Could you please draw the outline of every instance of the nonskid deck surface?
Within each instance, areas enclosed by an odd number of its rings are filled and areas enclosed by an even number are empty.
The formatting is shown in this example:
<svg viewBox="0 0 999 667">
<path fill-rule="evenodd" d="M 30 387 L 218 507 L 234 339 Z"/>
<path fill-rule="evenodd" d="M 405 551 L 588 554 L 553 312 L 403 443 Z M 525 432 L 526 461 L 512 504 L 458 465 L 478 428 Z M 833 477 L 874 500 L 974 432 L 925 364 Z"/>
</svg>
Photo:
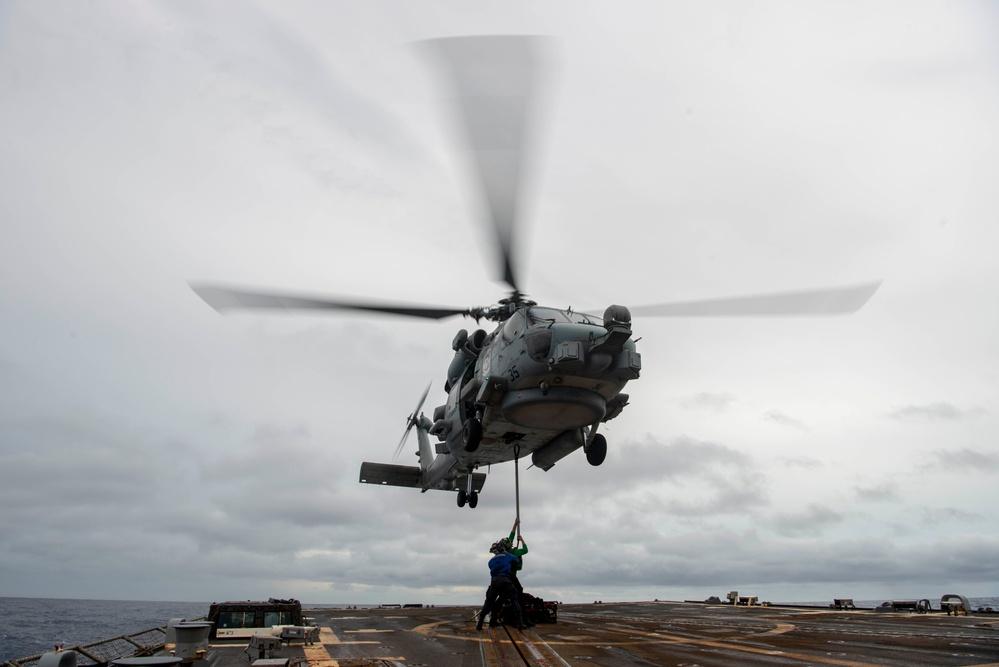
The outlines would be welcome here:
<svg viewBox="0 0 999 667">
<path fill-rule="evenodd" d="M 280 649 L 274 656 L 319 667 L 358 667 L 364 665 L 390 665 L 444 667 L 551 665 L 556 666 L 630 666 L 832 665 L 858 667 L 895 665 L 908 667 L 999 666 L 999 618 L 988 615 L 948 616 L 942 613 L 914 614 L 773 607 L 738 607 L 667 602 L 561 605 L 558 624 L 542 624 L 523 632 L 503 627 L 476 632 L 473 607 L 445 607 L 412 609 L 308 610 L 323 629 L 315 646 L 294 645 Z M 247 667 L 250 661 L 242 646 L 214 644 L 221 657 L 217 667 Z"/>
</svg>

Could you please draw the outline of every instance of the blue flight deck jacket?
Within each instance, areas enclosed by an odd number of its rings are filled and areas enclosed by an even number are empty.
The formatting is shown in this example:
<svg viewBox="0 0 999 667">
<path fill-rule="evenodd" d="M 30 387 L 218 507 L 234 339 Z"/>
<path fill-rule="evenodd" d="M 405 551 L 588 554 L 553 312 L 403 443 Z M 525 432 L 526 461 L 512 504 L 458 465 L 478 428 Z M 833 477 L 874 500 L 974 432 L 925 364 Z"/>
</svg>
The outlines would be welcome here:
<svg viewBox="0 0 999 667">
<path fill-rule="evenodd" d="M 510 577 L 514 567 L 520 563 L 520 559 L 512 554 L 507 552 L 503 552 L 495 555 L 490 560 L 488 564 L 491 576 L 495 577 L 499 576 Z"/>
</svg>

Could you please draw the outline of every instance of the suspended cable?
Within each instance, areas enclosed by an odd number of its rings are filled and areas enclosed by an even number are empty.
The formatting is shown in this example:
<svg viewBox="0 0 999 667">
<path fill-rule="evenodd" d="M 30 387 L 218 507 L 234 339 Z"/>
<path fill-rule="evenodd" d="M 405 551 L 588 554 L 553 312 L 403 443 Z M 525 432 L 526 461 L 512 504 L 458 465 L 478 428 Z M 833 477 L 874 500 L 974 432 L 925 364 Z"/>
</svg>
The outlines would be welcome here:
<svg viewBox="0 0 999 667">
<path fill-rule="evenodd" d="M 515 487 L 516 509 L 516 525 L 517 537 L 521 536 L 520 515 L 519 488 L 519 457 L 520 447 L 519 443 L 514 445 L 515 465 Z"/>
</svg>

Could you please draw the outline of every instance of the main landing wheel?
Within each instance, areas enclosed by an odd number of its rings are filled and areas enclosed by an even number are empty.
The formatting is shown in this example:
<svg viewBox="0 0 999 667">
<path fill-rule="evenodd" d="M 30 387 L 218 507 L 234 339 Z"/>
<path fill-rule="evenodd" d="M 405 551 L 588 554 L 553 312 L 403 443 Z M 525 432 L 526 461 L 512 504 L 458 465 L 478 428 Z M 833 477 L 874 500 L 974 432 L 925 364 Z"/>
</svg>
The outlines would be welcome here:
<svg viewBox="0 0 999 667">
<path fill-rule="evenodd" d="M 458 507 L 464 507 L 468 499 L 468 495 L 464 489 L 459 489 L 457 493 L 457 503 Z"/>
<path fill-rule="evenodd" d="M 589 464 L 593 466 L 598 466 L 602 464 L 605 459 L 607 451 L 607 444 L 606 439 L 603 434 L 597 433 L 592 442 L 586 451 L 586 458 Z"/>
<path fill-rule="evenodd" d="M 476 508 L 478 500 L 478 496 L 477 492 L 473 491 L 468 498 L 468 506 L 471 508 Z"/>
<path fill-rule="evenodd" d="M 482 425 L 480 421 L 474 417 L 471 417 L 464 422 L 461 435 L 462 446 L 466 452 L 474 452 L 478 447 L 480 443 L 482 435 Z"/>
</svg>

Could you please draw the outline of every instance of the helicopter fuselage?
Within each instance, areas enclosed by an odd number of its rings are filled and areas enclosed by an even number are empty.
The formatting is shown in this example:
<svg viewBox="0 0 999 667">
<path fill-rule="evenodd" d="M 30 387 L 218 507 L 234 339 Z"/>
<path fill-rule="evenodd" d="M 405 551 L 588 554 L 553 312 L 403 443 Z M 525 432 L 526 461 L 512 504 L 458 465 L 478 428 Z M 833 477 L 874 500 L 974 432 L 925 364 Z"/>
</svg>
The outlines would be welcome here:
<svg viewBox="0 0 999 667">
<path fill-rule="evenodd" d="M 452 471 L 462 472 L 531 455 L 534 464 L 546 470 L 569 453 L 584 446 L 588 432 L 595 430 L 598 424 L 618 416 L 629 398 L 621 392 L 629 380 L 639 377 L 642 362 L 631 337 L 630 316 L 624 307 L 609 307 L 604 319 L 551 308 L 524 306 L 512 314 L 488 335 L 480 329 L 470 336 L 463 330 L 454 339 L 455 358 L 449 369 L 447 403 L 435 409 L 432 433 L 438 436 L 437 452 L 453 458 Z"/>
</svg>

